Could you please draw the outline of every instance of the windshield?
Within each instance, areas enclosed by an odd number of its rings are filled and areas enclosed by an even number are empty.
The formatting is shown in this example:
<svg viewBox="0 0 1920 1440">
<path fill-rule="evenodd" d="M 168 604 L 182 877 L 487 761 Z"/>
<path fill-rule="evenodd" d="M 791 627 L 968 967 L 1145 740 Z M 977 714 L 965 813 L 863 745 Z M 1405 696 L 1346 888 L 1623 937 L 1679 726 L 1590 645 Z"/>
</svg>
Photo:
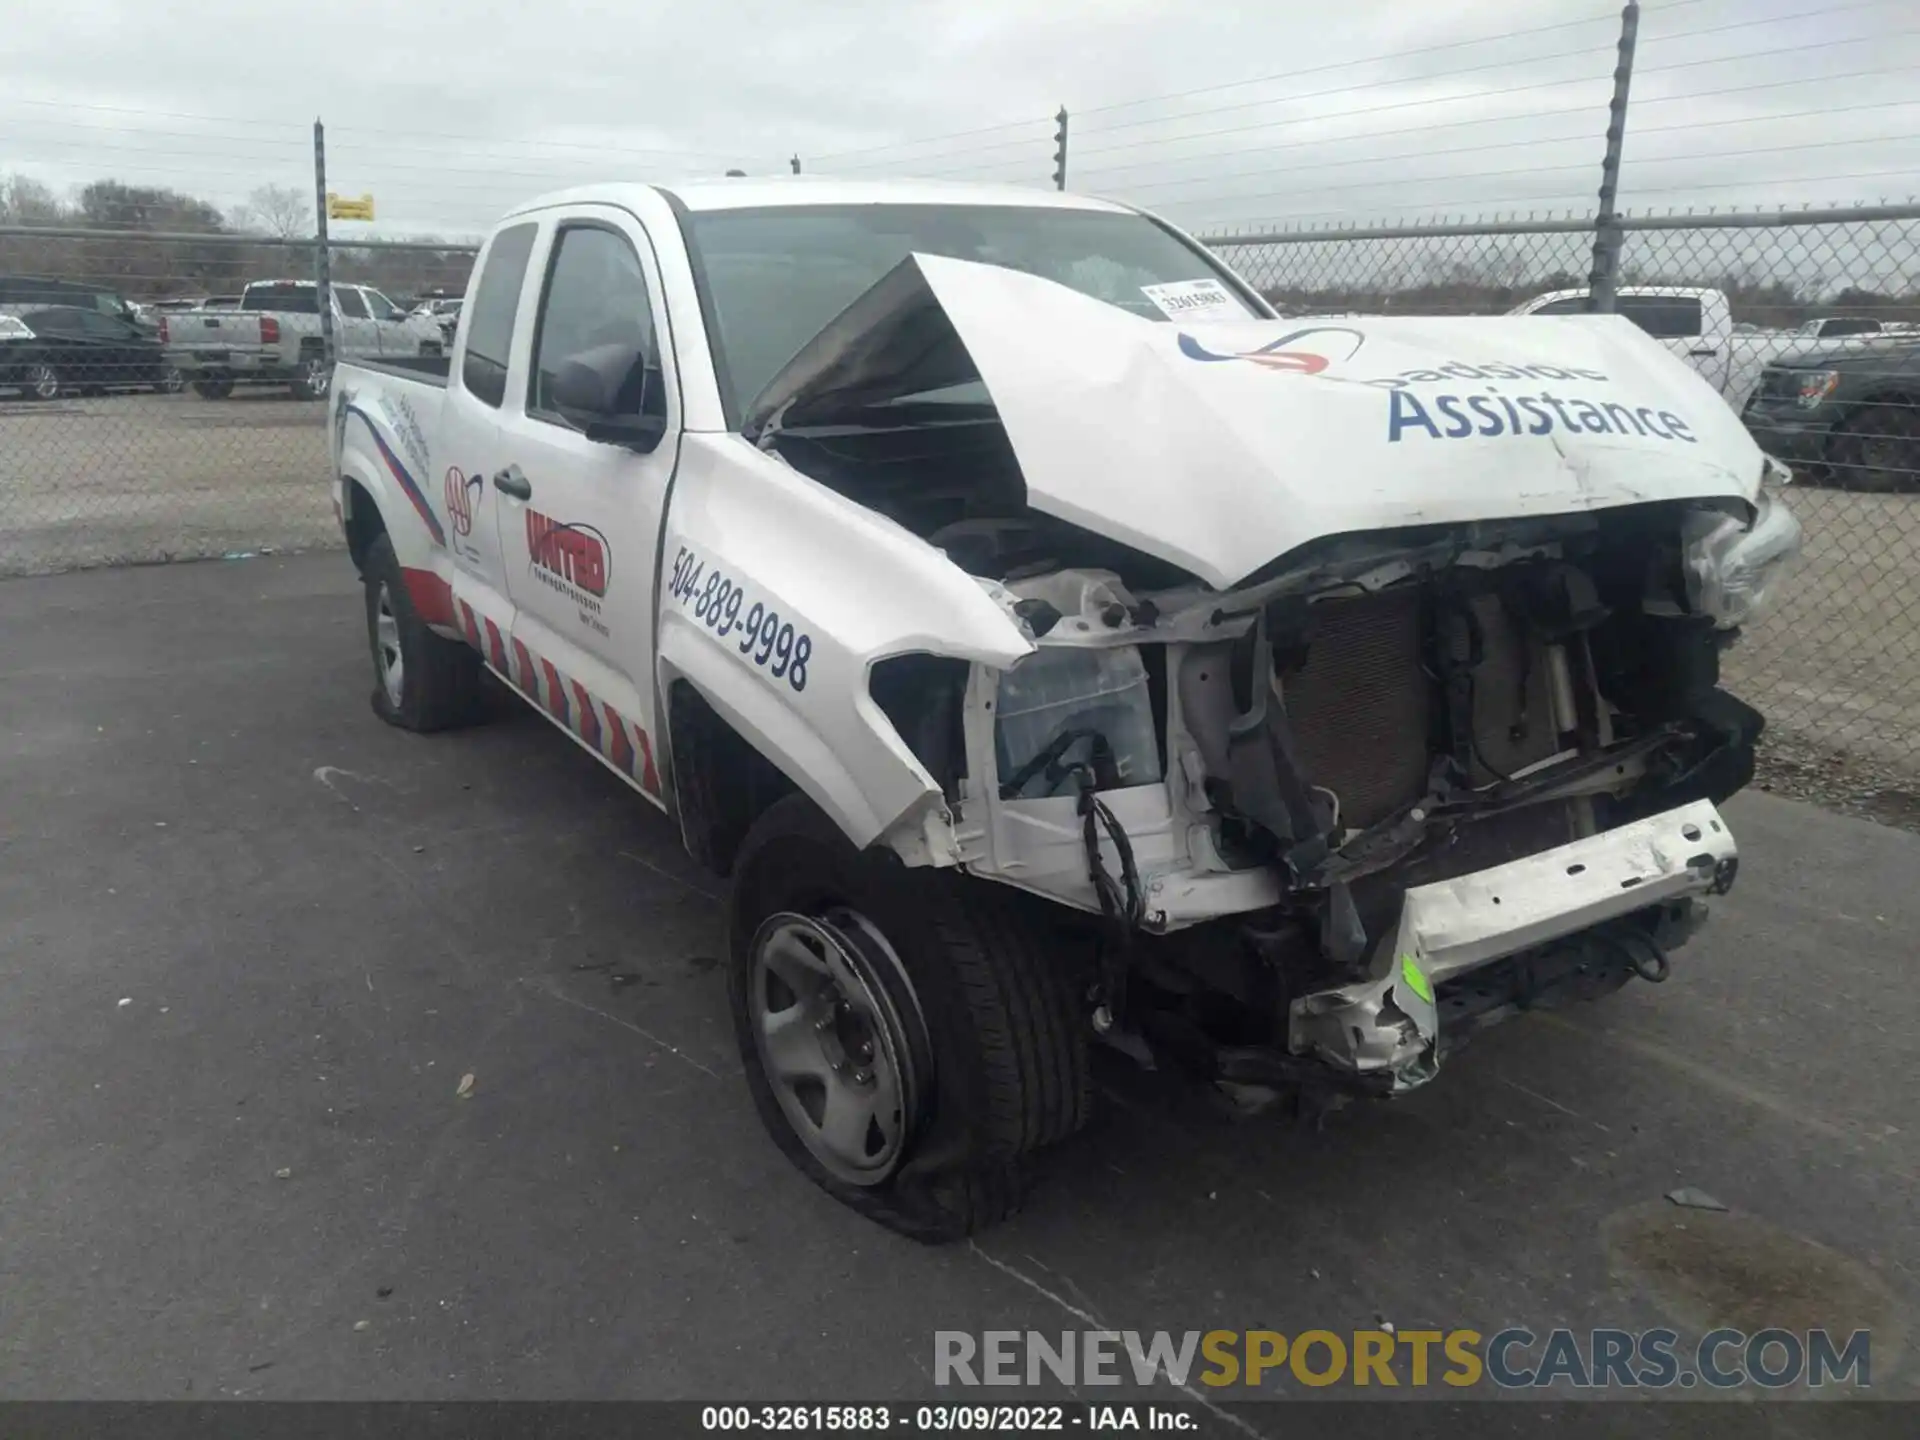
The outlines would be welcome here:
<svg viewBox="0 0 1920 1440">
<path fill-rule="evenodd" d="M 687 217 L 688 238 L 706 293 L 715 359 L 730 424 L 739 425 L 742 412 L 790 358 L 843 310 L 914 251 L 995 264 L 1039 275 L 1153 320 L 1168 318 L 1143 288 L 1208 280 L 1225 286 L 1233 314 L 1255 316 L 1215 261 L 1142 215 L 1033 206 L 849 205 L 703 212 Z"/>
</svg>

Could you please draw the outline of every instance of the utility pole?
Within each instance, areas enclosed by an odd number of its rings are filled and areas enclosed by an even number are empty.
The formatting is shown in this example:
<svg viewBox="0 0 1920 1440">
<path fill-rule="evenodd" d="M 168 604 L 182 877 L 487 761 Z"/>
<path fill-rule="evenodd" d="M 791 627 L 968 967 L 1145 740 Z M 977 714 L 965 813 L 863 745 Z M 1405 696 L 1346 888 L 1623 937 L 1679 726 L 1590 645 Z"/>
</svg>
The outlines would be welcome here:
<svg viewBox="0 0 1920 1440">
<path fill-rule="evenodd" d="M 324 129 L 322 121 L 317 117 L 313 125 L 316 198 L 316 230 L 315 261 L 316 302 L 321 332 L 324 359 L 330 370 L 336 358 L 330 294 L 330 255 Z"/>
<path fill-rule="evenodd" d="M 1611 313 L 1614 309 L 1624 232 L 1618 222 L 1616 201 L 1640 10 L 1638 0 L 1628 0 L 1622 12 L 1617 57 L 1595 227 L 1587 305 L 1590 313 Z"/>
<path fill-rule="evenodd" d="M 1068 110 L 1062 105 L 1055 118 L 1057 123 L 1056 136 L 1055 164 L 1053 177 L 1056 189 L 1063 191 L 1066 187 L 1069 122 Z"/>
</svg>

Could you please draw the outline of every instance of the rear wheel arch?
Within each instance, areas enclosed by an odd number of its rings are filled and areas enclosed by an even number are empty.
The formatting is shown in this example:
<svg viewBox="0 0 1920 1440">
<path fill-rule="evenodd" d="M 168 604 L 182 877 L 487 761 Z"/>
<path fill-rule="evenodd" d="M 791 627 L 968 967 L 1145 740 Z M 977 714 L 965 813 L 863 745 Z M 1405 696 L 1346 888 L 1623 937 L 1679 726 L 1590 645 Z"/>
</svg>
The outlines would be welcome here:
<svg viewBox="0 0 1920 1440">
<path fill-rule="evenodd" d="M 343 521 L 350 557 L 357 572 L 364 572 L 367 553 L 375 540 L 388 532 L 384 517 L 370 491 L 357 478 L 343 475 Z"/>
</svg>

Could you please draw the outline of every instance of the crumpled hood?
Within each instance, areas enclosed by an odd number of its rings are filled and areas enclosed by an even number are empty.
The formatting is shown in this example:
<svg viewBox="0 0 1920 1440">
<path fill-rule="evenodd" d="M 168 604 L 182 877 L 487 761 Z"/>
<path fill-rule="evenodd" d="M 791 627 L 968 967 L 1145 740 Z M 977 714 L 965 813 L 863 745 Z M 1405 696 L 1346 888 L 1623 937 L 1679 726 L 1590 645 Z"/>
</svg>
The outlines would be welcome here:
<svg viewBox="0 0 1920 1440">
<path fill-rule="evenodd" d="M 984 382 L 1018 459 L 1032 507 L 1178 565 L 1217 588 L 1228 588 L 1285 554 L 1322 537 L 1412 526 L 1576 513 L 1651 501 L 1756 497 L 1763 455 L 1716 390 L 1657 342 L 1619 316 L 1308 319 L 1154 322 L 1031 274 L 938 256 L 914 255 L 849 307 L 778 374 L 747 414 L 749 434 L 789 425 L 879 424 L 874 408 L 976 378 Z"/>
</svg>

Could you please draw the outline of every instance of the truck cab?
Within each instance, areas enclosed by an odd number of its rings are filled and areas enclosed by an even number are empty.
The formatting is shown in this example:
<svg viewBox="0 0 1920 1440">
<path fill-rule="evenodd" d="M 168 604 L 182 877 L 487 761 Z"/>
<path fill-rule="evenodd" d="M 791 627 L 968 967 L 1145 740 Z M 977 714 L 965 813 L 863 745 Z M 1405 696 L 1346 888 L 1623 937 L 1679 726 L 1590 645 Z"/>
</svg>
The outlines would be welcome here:
<svg viewBox="0 0 1920 1440">
<path fill-rule="evenodd" d="M 1045 191 L 799 178 L 568 190 L 504 216 L 479 253 L 451 355 L 343 360 L 330 399 L 336 505 L 363 588 L 375 714 L 418 733 L 475 722 L 485 675 L 509 688 L 675 824 L 689 854 L 727 880 L 729 1000 L 749 1093 L 774 1141 L 810 1179 L 862 1213 L 920 1240 L 965 1236 L 1012 1213 L 1031 1154 L 1070 1137 L 1089 1115 L 1091 1045 L 1192 1075 L 1242 1105 L 1407 1094 L 1434 1079 L 1447 1045 L 1507 1014 L 1668 977 L 1672 955 L 1737 875 L 1737 846 L 1716 805 L 1748 781 L 1762 718 L 1718 686 L 1718 653 L 1774 596 L 1800 539 L 1769 462 L 1699 374 L 1621 317 L 1277 319 L 1250 286 L 1177 228 L 1125 206 Z"/>
</svg>

